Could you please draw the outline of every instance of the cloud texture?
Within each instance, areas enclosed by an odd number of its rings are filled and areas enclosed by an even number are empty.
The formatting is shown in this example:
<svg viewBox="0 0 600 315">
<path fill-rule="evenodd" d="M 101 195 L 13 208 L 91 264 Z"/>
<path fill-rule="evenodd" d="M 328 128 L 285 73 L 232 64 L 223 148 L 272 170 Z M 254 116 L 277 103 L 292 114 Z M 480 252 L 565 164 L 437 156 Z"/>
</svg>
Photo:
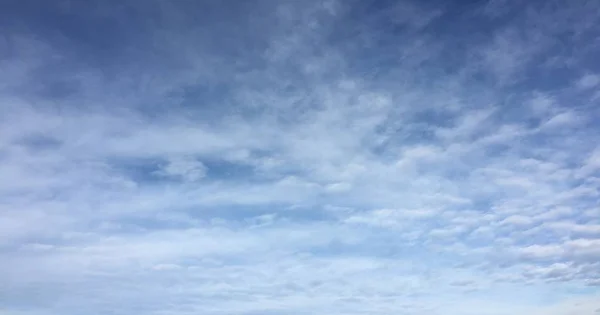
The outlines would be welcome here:
<svg viewBox="0 0 600 315">
<path fill-rule="evenodd" d="M 266 1 L 6 1 L 0 6 L 0 315 L 75 314 L 442 314 L 593 315 L 600 311 L 600 63 L 600 3 L 591 1 Z"/>
</svg>

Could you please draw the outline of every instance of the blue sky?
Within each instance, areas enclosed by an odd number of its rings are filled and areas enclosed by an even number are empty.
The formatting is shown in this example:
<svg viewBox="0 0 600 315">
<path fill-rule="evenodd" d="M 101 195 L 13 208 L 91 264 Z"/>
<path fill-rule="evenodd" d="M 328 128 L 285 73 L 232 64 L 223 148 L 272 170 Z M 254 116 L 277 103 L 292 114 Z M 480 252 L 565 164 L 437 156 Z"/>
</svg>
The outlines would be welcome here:
<svg viewBox="0 0 600 315">
<path fill-rule="evenodd" d="M 600 313 L 600 62 L 600 1 L 161 1 L 6 1 L 0 3 L 0 315 L 189 314 L 302 314 L 591 315 Z"/>
</svg>

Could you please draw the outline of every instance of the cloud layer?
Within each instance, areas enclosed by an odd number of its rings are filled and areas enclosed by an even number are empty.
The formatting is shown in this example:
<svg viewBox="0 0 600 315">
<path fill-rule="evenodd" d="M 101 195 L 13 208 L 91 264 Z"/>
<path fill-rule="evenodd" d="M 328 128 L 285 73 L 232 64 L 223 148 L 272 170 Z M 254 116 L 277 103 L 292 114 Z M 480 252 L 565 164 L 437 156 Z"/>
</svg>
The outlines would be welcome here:
<svg viewBox="0 0 600 315">
<path fill-rule="evenodd" d="M 600 310 L 600 127 L 600 68 L 595 56 L 600 52 L 600 3 L 548 1 L 512 2 L 326 1 L 171 2 L 159 1 L 7 1 L 0 6 L 0 252 L 0 314 L 398 314 L 594 314 Z"/>
</svg>

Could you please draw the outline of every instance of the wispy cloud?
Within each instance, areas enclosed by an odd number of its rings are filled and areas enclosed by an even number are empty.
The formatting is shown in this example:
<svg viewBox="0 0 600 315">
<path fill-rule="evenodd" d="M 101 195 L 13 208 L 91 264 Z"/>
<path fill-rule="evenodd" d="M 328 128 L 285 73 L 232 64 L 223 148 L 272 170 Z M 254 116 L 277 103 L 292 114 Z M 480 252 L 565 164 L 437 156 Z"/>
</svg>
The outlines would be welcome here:
<svg viewBox="0 0 600 315">
<path fill-rule="evenodd" d="M 598 308 L 600 279 L 600 160 L 597 62 L 600 6 L 594 3 L 564 3 L 491 1 L 469 6 L 459 3 L 328 1 L 288 2 L 251 1 L 242 3 L 137 1 L 90 3 L 8 2 L 1 8 L 0 79 L 0 314 L 131 314 L 265 314 L 274 313 L 391 314 L 593 314 Z"/>
</svg>

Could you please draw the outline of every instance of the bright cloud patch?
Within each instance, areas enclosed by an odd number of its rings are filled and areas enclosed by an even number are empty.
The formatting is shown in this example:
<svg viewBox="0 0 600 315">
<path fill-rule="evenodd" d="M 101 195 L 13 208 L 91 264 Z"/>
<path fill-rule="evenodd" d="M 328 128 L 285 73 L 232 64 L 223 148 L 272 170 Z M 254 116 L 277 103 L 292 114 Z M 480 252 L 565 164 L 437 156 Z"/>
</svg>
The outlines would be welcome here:
<svg viewBox="0 0 600 315">
<path fill-rule="evenodd" d="M 483 1 L 475 3 L 437 1 L 131 1 L 7 1 L 0 8 L 0 314 L 444 314 L 591 315 L 600 312 L 600 127 L 600 66 L 599 62 L 600 4 L 593 1 Z"/>
</svg>

